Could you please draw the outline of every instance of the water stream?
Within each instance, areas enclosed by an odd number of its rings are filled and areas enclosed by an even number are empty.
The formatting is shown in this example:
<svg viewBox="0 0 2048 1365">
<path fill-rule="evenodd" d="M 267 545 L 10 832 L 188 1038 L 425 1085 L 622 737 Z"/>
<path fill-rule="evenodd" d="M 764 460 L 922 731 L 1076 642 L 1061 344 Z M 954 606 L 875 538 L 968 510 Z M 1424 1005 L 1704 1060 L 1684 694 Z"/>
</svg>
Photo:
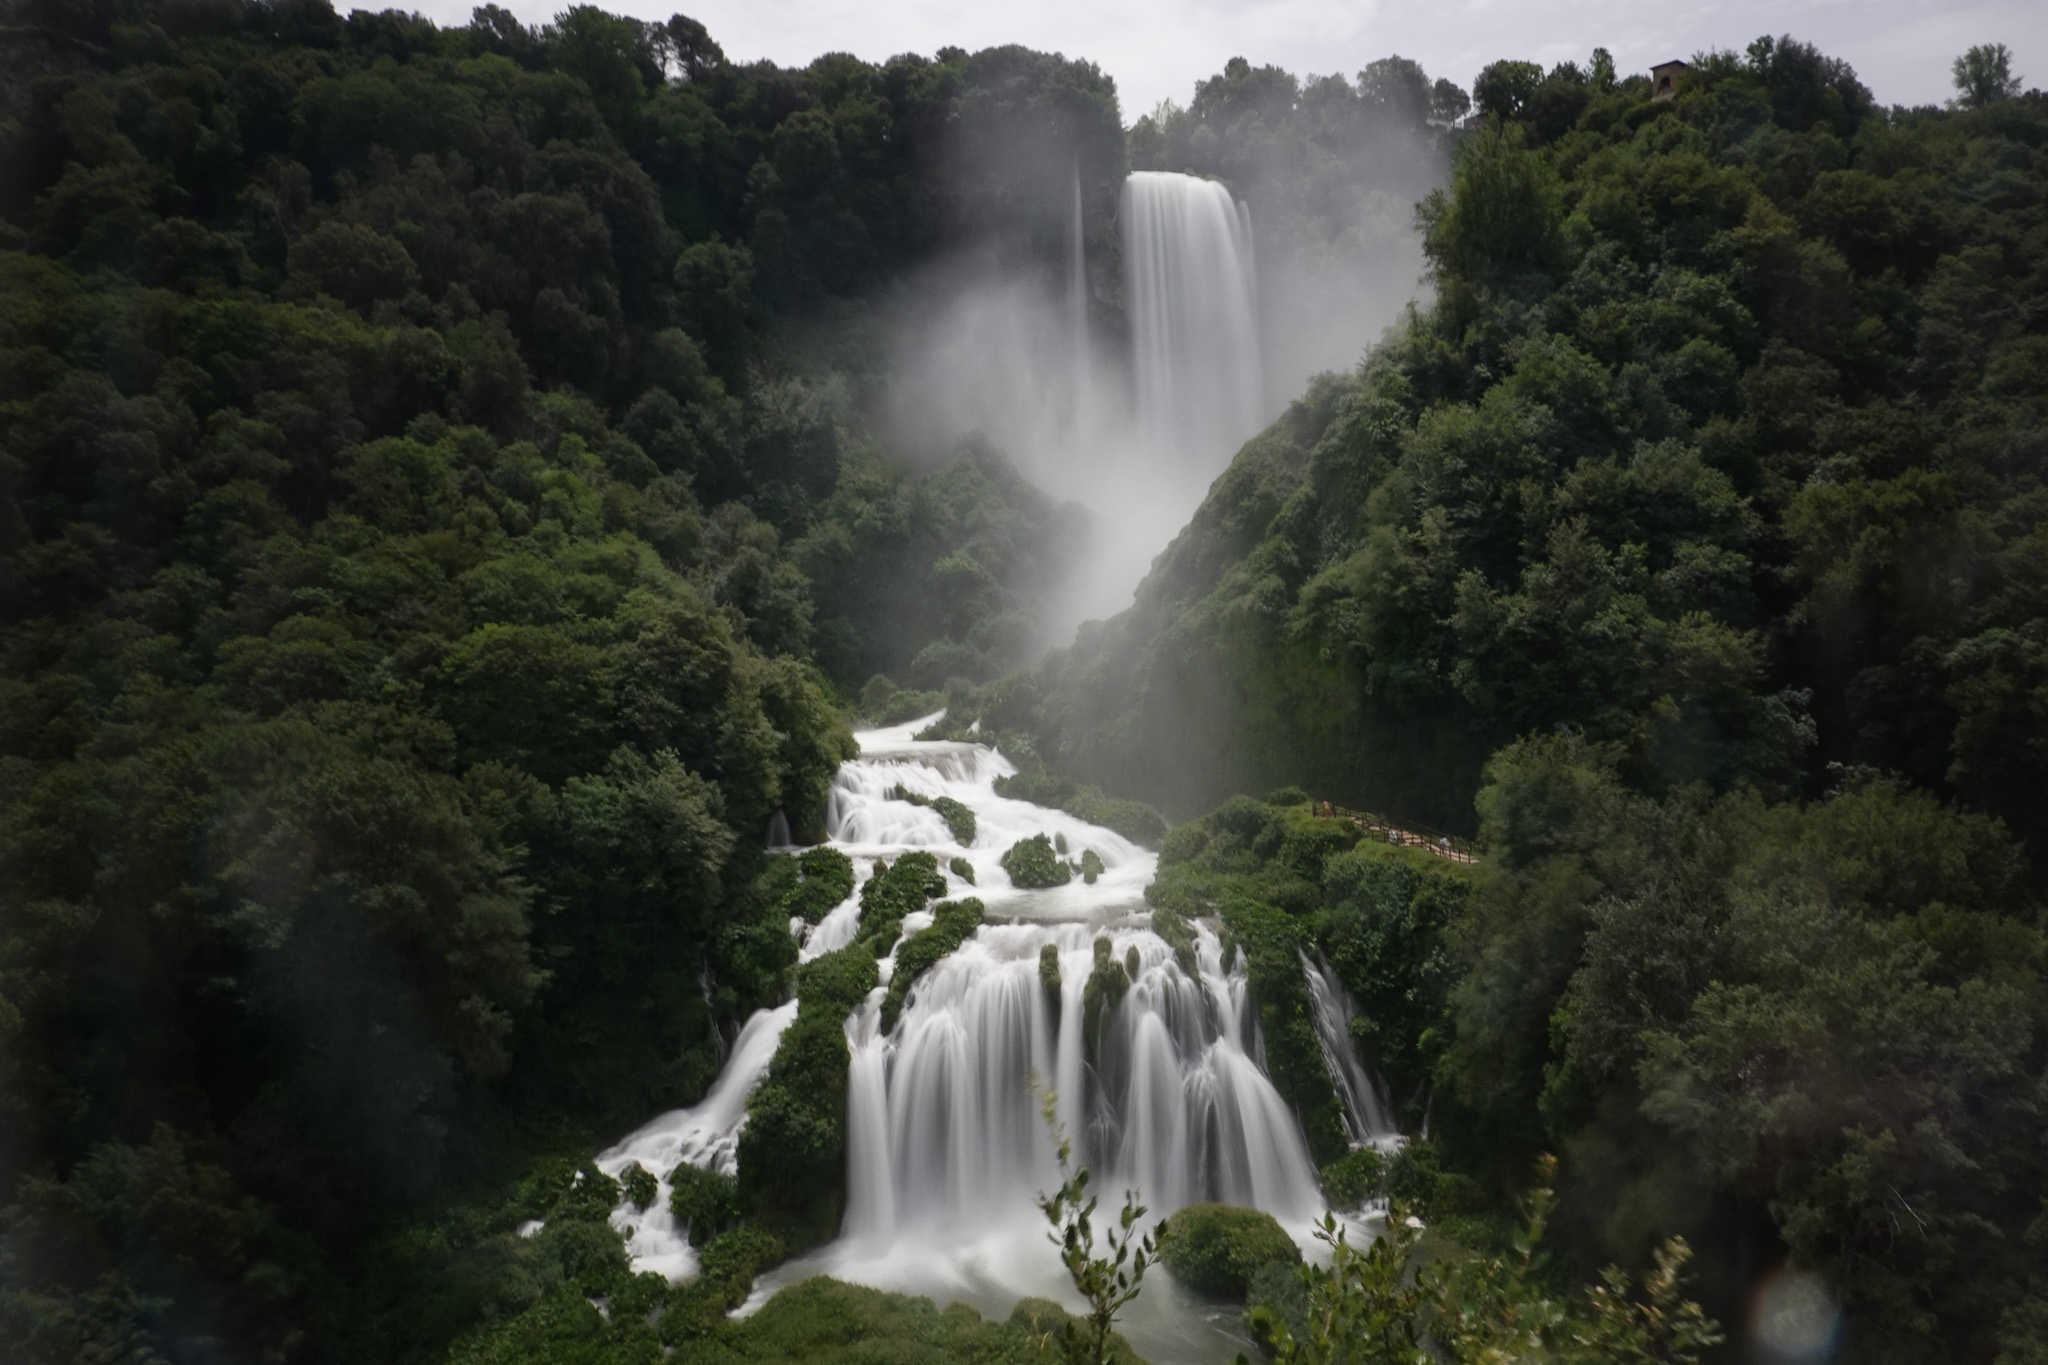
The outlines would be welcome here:
<svg viewBox="0 0 2048 1365">
<path fill-rule="evenodd" d="M 1065 813 L 997 796 L 992 785 L 1013 766 L 988 746 L 912 739 L 933 718 L 858 735 L 862 753 L 838 772 L 827 807 L 829 842 L 849 855 L 863 884 L 879 862 L 916 848 L 973 865 L 973 886 L 949 872 L 948 896 L 978 895 L 986 907 L 984 926 L 916 983 L 892 1032 L 880 1029 L 881 987 L 849 1017 L 848 1201 L 838 1240 L 761 1278 L 751 1304 L 801 1277 L 821 1273 L 1006 1314 L 1022 1295 L 1045 1295 L 1076 1306 L 1035 1199 L 1058 1184 L 1054 1138 L 1039 1114 L 1043 1089 L 1055 1091 L 1058 1115 L 1112 1217 L 1125 1189 L 1136 1189 L 1156 1218 L 1194 1201 L 1213 1200 L 1268 1210 L 1306 1247 L 1324 1204 L 1298 1120 L 1258 1066 L 1259 1040 L 1242 969 L 1226 970 L 1214 928 L 1199 924 L 1193 974 L 1151 930 L 1142 892 L 1157 868 L 1154 853 Z M 697 1259 L 667 1209 L 666 1175 L 679 1160 L 730 1171 L 748 1094 L 761 1081 L 795 1002 L 756 1014 L 742 1031 L 714 1088 L 699 1105 L 654 1119 L 598 1159 L 612 1175 L 636 1161 L 663 1181 L 659 1196 L 643 1214 L 624 1207 L 615 1215 L 636 1265 L 678 1278 L 694 1273 Z M 1129 1313 L 1126 1334 L 1154 1361 L 1228 1359 L 1239 1347 L 1233 1315 L 1191 1302 L 1159 1271 Z M 1327 1054 L 1360 1142 L 1391 1136 L 1371 1080 L 1348 1046 L 1348 999 L 1315 963 L 1304 963 Z M 1014 889 L 998 861 L 1015 840 L 1039 833 L 1063 837 L 1071 859 L 1092 848 L 1105 866 L 1099 880 L 1040 890 Z M 1083 992 L 1101 935 L 1119 962 L 1135 952 L 1138 973 L 1090 1058 L 1082 1037 Z M 850 942 L 859 918 L 858 890 L 813 927 L 793 921 L 804 960 Z M 979 827 L 972 845 L 959 845 L 937 812 L 887 795 L 898 785 L 928 797 L 950 796 L 974 809 Z M 1048 990 L 1040 968 L 1046 944 L 1059 959 L 1058 992 Z M 906 918 L 904 938 L 931 922 L 924 911 Z"/>
</svg>

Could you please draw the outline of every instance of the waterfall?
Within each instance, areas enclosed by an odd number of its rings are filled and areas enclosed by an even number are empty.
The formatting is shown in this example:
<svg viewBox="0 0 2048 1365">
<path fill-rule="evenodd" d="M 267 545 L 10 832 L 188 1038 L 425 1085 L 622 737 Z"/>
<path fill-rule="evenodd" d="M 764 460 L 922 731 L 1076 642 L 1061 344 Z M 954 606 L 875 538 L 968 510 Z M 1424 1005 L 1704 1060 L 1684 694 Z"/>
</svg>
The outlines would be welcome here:
<svg viewBox="0 0 2048 1365">
<path fill-rule="evenodd" d="M 1303 955 L 1302 964 L 1311 999 L 1314 1024 L 1324 1060 L 1344 1109 L 1347 1135 L 1354 1146 L 1375 1146 L 1383 1149 L 1400 1142 L 1397 1131 L 1387 1116 L 1387 1108 L 1374 1079 L 1358 1059 L 1350 1028 L 1357 1011 L 1352 999 L 1325 964 Z"/>
<path fill-rule="evenodd" d="M 1132 1189 L 1156 1218 L 1207 1199 L 1271 1211 L 1308 1252 L 1324 1203 L 1299 1120 L 1265 1075 L 1242 957 L 1227 971 L 1216 927 L 1196 922 L 1192 973 L 1151 929 L 1143 892 L 1156 873 L 1156 854 L 1066 813 L 996 795 L 994 782 L 1016 770 L 990 746 L 912 739 L 930 719 L 857 735 L 862 752 L 837 772 L 826 805 L 827 836 L 855 863 L 856 892 L 814 924 L 791 922 L 804 961 L 852 942 L 859 918 L 858 886 L 910 848 L 935 853 L 952 897 L 977 896 L 985 905 L 984 925 L 913 985 L 892 1031 L 882 1031 L 880 986 L 844 1022 L 849 1047 L 846 1209 L 837 1241 L 762 1277 L 751 1303 L 797 1278 L 823 1273 L 879 1287 L 967 1300 L 1002 1316 L 1025 1294 L 1073 1301 L 1035 1200 L 1059 1184 L 1054 1138 L 1040 1114 L 1044 1089 L 1054 1090 L 1057 1115 L 1109 1218 Z M 667 1174 L 679 1160 L 730 1171 L 745 1107 L 796 1007 L 794 1001 L 749 1021 L 712 1093 L 698 1106 L 657 1119 L 603 1155 L 599 1167 L 614 1175 L 635 1159 L 661 1179 L 660 1195 L 645 1213 L 619 1210 L 635 1265 L 676 1276 L 694 1273 L 696 1258 L 667 1209 Z M 1029 891 L 1013 888 L 999 860 L 1016 840 L 1041 833 L 1063 838 L 1071 860 L 1092 848 L 1105 866 L 1097 881 Z M 1122 1003 L 1107 1015 L 1093 1049 L 1083 1037 L 1083 999 L 1098 937 L 1107 937 L 1113 961 L 1138 966 Z M 1217 1342 L 1173 1339 L 1203 1319 L 1173 1309 L 1171 1292 L 1149 1293 L 1131 1330 L 1172 1359 L 1211 1355 Z M 1348 1000 L 1317 963 L 1303 962 L 1321 1030 L 1346 1028 Z M 1331 1071 L 1348 1105 L 1376 1106 L 1371 1083 L 1347 1046 L 1331 1053 Z M 939 813 L 901 796 L 960 800 L 978 817 L 974 841 L 962 846 Z M 1049 945 L 1059 967 L 1058 989 L 1048 989 L 1040 958 Z M 920 911 L 907 917 L 899 944 L 933 919 Z M 1361 1131 L 1377 1132 L 1379 1108 L 1364 1106 Z M 880 965 L 884 986 L 895 972 L 894 950 Z M 953 867 L 959 858 L 973 871 L 972 884 Z"/>
<path fill-rule="evenodd" d="M 1143 172 L 1130 174 L 1122 190 L 1121 221 L 1127 304 L 1132 327 L 1136 409 L 1142 439 L 1171 458 L 1173 472 L 1198 474 L 1204 483 L 1262 425 L 1264 388 L 1249 212 L 1219 183 L 1177 173 Z"/>
</svg>

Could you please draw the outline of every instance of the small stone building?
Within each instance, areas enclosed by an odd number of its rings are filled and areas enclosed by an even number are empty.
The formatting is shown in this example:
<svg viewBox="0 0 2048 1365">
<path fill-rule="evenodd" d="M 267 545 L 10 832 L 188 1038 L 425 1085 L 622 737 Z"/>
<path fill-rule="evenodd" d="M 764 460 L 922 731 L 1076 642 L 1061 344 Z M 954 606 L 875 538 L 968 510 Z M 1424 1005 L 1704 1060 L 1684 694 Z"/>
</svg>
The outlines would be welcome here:
<svg viewBox="0 0 2048 1365">
<path fill-rule="evenodd" d="M 1660 101 L 1674 98 L 1684 77 L 1692 70 L 1687 62 L 1680 60 L 1672 60 L 1652 66 L 1651 71 L 1653 88 L 1652 101 Z"/>
</svg>

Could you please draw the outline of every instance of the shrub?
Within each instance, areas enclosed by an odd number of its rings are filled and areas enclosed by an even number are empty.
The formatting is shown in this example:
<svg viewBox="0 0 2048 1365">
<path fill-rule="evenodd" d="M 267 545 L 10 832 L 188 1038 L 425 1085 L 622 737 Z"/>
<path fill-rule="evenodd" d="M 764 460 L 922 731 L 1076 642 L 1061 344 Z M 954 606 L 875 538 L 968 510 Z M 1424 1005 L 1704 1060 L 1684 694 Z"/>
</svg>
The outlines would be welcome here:
<svg viewBox="0 0 2048 1365">
<path fill-rule="evenodd" d="M 1195 934 L 1186 918 L 1171 908 L 1161 907 L 1154 909 L 1151 915 L 1152 930 L 1172 949 L 1176 963 L 1190 978 L 1198 975 Z"/>
<path fill-rule="evenodd" d="M 930 801 L 930 807 L 944 819 L 956 843 L 965 846 L 973 846 L 977 831 L 977 820 L 972 808 L 950 797 L 940 796 Z"/>
<path fill-rule="evenodd" d="M 643 1211 L 654 1201 L 658 1191 L 658 1183 L 654 1175 L 636 1162 L 623 1173 L 620 1179 L 625 1201 L 636 1210 Z"/>
<path fill-rule="evenodd" d="M 935 908 L 934 924 L 908 939 L 897 951 L 895 966 L 882 1008 L 881 1022 L 885 1032 L 893 1029 L 910 989 L 927 970 L 953 951 L 979 928 L 983 919 L 984 906 L 977 898 L 943 902 Z"/>
<path fill-rule="evenodd" d="M 1311 798 L 1307 792 L 1299 786 L 1284 786 L 1267 793 L 1263 799 L 1264 804 L 1276 807 L 1291 807 L 1309 804 Z"/>
<path fill-rule="evenodd" d="M 905 915 L 923 908 L 928 900 L 943 894 L 947 886 L 933 854 L 922 850 L 905 853 L 894 865 L 878 864 L 875 875 L 862 887 L 860 919 L 856 935 L 874 957 L 885 955 L 900 933 Z"/>
<path fill-rule="evenodd" d="M 1323 1166 L 1320 1173 L 1323 1192 L 1333 1208 L 1354 1208 L 1385 1193 L 1385 1175 L 1386 1159 L 1379 1151 L 1369 1148 L 1358 1148 Z"/>
<path fill-rule="evenodd" d="M 712 1290 L 724 1309 L 734 1308 L 744 1301 L 754 1279 L 760 1272 L 782 1260 L 786 1253 L 782 1242 L 771 1233 L 755 1224 L 743 1223 L 721 1234 L 704 1247 L 700 1255 L 700 1281 Z"/>
<path fill-rule="evenodd" d="M 1039 972 L 1042 986 L 1052 1004 L 1057 1008 L 1059 1003 L 1062 983 L 1058 945 L 1049 942 L 1041 946 L 1039 957 Z"/>
<path fill-rule="evenodd" d="M 838 850 L 828 847 L 817 847 L 805 851 L 794 858 L 800 879 L 782 898 L 777 907 L 779 914 L 803 919 L 806 923 L 815 924 L 853 893 L 856 875 L 851 860 Z"/>
<path fill-rule="evenodd" d="M 972 863 L 963 856 L 955 856 L 950 859 L 948 866 L 952 874 L 971 885 L 976 885 L 976 875 Z"/>
<path fill-rule="evenodd" d="M 1130 978 L 1123 964 L 1113 960 L 1111 941 L 1105 936 L 1098 936 L 1093 943 L 1094 965 L 1083 992 L 1083 1039 L 1087 1056 L 1092 1061 L 1099 1056 L 1102 1030 L 1109 1015 L 1113 1013 L 1128 991 Z"/>
<path fill-rule="evenodd" d="M 1018 841 L 1002 856 L 1001 864 L 1014 886 L 1023 889 L 1037 889 L 1063 885 L 1071 880 L 1072 871 L 1059 857 L 1052 842 L 1043 833 Z"/>
<path fill-rule="evenodd" d="M 1192 1291 L 1213 1298 L 1241 1303 L 1246 1299 L 1254 1276 L 1267 1264 L 1292 1265 L 1300 1263 L 1300 1251 L 1272 1216 L 1261 1211 L 1213 1203 L 1193 1204 L 1170 1217 L 1160 1233 L 1160 1257 L 1175 1280 Z"/>
<path fill-rule="evenodd" d="M 738 1184 L 733 1176 L 705 1169 L 685 1162 L 680 1164 L 668 1174 L 670 1211 L 677 1220 L 687 1225 L 691 1245 L 703 1245 L 738 1223 L 741 1217 Z"/>
<path fill-rule="evenodd" d="M 1083 851 L 1079 867 L 1085 884 L 1093 885 L 1106 869 L 1099 855 L 1091 848 Z"/>
</svg>

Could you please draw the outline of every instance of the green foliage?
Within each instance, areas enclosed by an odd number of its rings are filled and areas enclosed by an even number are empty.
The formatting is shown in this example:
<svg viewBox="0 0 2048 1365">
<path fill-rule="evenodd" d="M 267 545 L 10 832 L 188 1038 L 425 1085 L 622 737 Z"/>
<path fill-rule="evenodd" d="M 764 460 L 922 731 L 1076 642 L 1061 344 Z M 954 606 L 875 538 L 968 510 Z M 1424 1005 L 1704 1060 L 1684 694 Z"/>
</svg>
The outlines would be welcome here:
<svg viewBox="0 0 2048 1365">
<path fill-rule="evenodd" d="M 1017 841 L 1002 857 L 1001 865 L 1013 884 L 1021 889 L 1038 889 L 1064 885 L 1072 879 L 1072 869 L 1056 852 L 1052 841 L 1043 833 Z"/>
<path fill-rule="evenodd" d="M 1973 46 L 1955 59 L 1952 65 L 1953 82 L 1959 94 L 1958 103 L 1967 108 L 1979 108 L 1998 100 L 2014 98 L 2022 91 L 2024 81 L 2010 72 L 2011 54 L 2003 42 Z"/>
<path fill-rule="evenodd" d="M 1041 985 L 1049 1001 L 1057 1007 L 1061 997 L 1061 973 L 1059 948 L 1057 944 L 1048 942 L 1040 947 L 1038 967 Z"/>
<path fill-rule="evenodd" d="M 1042 1299 L 1023 1299 L 1005 1320 L 984 1320 L 960 1303 L 940 1309 L 930 1299 L 902 1296 L 817 1276 L 787 1287 L 743 1321 L 721 1322 L 705 1336 L 682 1342 L 677 1358 L 685 1362 L 738 1361 L 793 1362 L 797 1365 L 832 1365 L 852 1361 L 985 1361 L 1008 1365 L 1038 1365 L 1063 1358 L 1060 1348 L 1072 1319 L 1056 1305 Z M 1136 1362 L 1120 1337 L 1112 1336 L 1111 1361 Z"/>
<path fill-rule="evenodd" d="M 778 901 L 777 912 L 814 924 L 853 894 L 856 876 L 851 860 L 837 849 L 822 846 L 806 850 L 792 859 L 800 877 Z"/>
<path fill-rule="evenodd" d="M 1098 936 L 1093 942 L 1093 965 L 1083 989 L 1083 1043 L 1085 1056 L 1092 1061 L 1100 1056 L 1102 1039 L 1110 1018 L 1121 1004 L 1131 984 L 1132 977 L 1126 966 L 1113 957 L 1111 943 L 1107 936 Z M 1041 974 L 1043 978 L 1045 961 L 1041 958 Z"/>
<path fill-rule="evenodd" d="M 972 863 L 963 856 L 954 855 L 949 861 L 948 866 L 951 873 L 970 885 L 976 885 L 976 874 Z"/>
<path fill-rule="evenodd" d="M 844 1197 L 846 1083 L 850 1056 L 844 1034 L 845 1018 L 879 982 L 874 954 L 858 943 L 803 964 L 797 974 L 798 1013 L 782 1038 L 766 1076 L 749 1101 L 747 1122 L 739 1143 L 738 1199 L 743 1213 L 795 1253 L 820 1244 L 837 1230 Z"/>
<path fill-rule="evenodd" d="M 887 791 L 887 799 L 900 800 L 934 810 L 943 818 L 956 843 L 965 846 L 972 846 L 977 826 L 976 818 L 972 809 L 955 799 L 947 796 L 928 798 L 899 784 Z"/>
<path fill-rule="evenodd" d="M 1155 1233 L 1136 1230 L 1146 1211 L 1135 1191 L 1127 1193 L 1116 1223 L 1103 1231 L 1101 1254 L 1096 1251 L 1097 1232 L 1093 1221 L 1099 1197 L 1088 1193 L 1089 1171 L 1071 1164 L 1071 1141 L 1058 1127 L 1054 1114 L 1054 1095 L 1048 1091 L 1043 1098 L 1043 1117 L 1058 1138 L 1057 1157 L 1063 1181 L 1053 1195 L 1041 1195 L 1038 1203 L 1054 1230 L 1050 1235 L 1076 1292 L 1090 1305 L 1087 1318 L 1062 1323 L 1061 1338 L 1067 1365 L 1103 1365 L 1125 1353 L 1113 1331 L 1116 1316 L 1138 1295 L 1146 1269 L 1160 1258 Z M 1097 956 L 1107 958 L 1106 947 Z"/>
<path fill-rule="evenodd" d="M 1084 849 L 1078 866 L 1085 884 L 1093 885 L 1106 869 L 1099 855 L 1093 848 Z"/>
<path fill-rule="evenodd" d="M 909 992 L 921 975 L 954 950 L 981 926 L 984 907 L 978 899 L 968 898 L 960 901 L 944 901 L 933 908 L 934 924 L 907 939 L 896 952 L 895 966 L 881 1009 L 881 1022 L 885 1032 L 893 1030 Z"/>
<path fill-rule="evenodd" d="M 865 945 L 871 958 L 885 956 L 898 940 L 904 916 L 924 908 L 927 902 L 945 893 L 946 883 L 933 854 L 920 850 L 903 854 L 894 865 L 878 863 L 872 877 L 861 887 L 861 914 L 856 932 L 859 943 Z"/>
<path fill-rule="evenodd" d="M 1260 1211 L 1210 1203 L 1197 1203 L 1174 1213 L 1158 1233 L 1159 1260 L 1178 1282 L 1202 1296 L 1240 1303 L 1245 1302 L 1253 1277 L 1267 1265 L 1299 1266 L 1301 1259 L 1299 1249 L 1271 1215 Z"/>
<path fill-rule="evenodd" d="M 1357 1148 L 1324 1165 L 1319 1172 L 1323 1193 L 1334 1209 L 1357 1209 L 1368 1200 L 1381 1197 L 1386 1193 L 1386 1157 L 1373 1148 Z"/>
<path fill-rule="evenodd" d="M 619 1178 L 624 1201 L 637 1210 L 645 1210 L 657 1196 L 658 1184 L 655 1176 L 636 1162 Z"/>
<path fill-rule="evenodd" d="M 691 1245 L 701 1246 L 741 1222 L 738 1183 L 734 1176 L 708 1170 L 685 1162 L 678 1165 L 668 1175 L 670 1211 L 676 1219 L 686 1224 Z"/>
<path fill-rule="evenodd" d="M 1545 1277 L 1537 1247 L 1544 1232 L 1552 1197 L 1541 1187 L 1526 1200 L 1527 1218 L 1507 1255 L 1456 1250 L 1419 1265 L 1417 1229 L 1397 1203 L 1390 1212 L 1385 1233 L 1363 1249 L 1351 1246 L 1346 1231 L 1328 1216 L 1316 1236 L 1332 1249 L 1329 1267 L 1305 1267 L 1298 1273 L 1306 1303 L 1256 1303 L 1247 1320 L 1269 1354 L 1283 1365 L 1362 1360 L 1419 1360 L 1439 1351 L 1454 1361 L 1532 1358 L 1587 1365 L 1623 1360 L 1693 1365 L 1725 1338 L 1698 1303 L 1681 1298 L 1681 1272 L 1691 1252 L 1682 1239 L 1670 1238 L 1657 1251 L 1652 1268 L 1638 1287 L 1617 1267 L 1605 1269 L 1598 1284 L 1568 1298 L 1559 1296 Z"/>
<path fill-rule="evenodd" d="M 1050 776 L 1041 768 L 995 779 L 996 794 L 1062 810 L 1092 824 L 1107 828 L 1142 846 L 1157 847 L 1167 834 L 1165 818 L 1145 802 L 1108 797 L 1097 786 L 1079 785 Z"/>
<path fill-rule="evenodd" d="M 1172 950 L 1175 962 L 1185 974 L 1192 978 L 1198 977 L 1199 969 L 1196 953 L 1196 941 L 1193 929 L 1185 917 L 1172 908 L 1162 906 L 1153 908 L 1150 919 L 1152 929 Z"/>
</svg>

